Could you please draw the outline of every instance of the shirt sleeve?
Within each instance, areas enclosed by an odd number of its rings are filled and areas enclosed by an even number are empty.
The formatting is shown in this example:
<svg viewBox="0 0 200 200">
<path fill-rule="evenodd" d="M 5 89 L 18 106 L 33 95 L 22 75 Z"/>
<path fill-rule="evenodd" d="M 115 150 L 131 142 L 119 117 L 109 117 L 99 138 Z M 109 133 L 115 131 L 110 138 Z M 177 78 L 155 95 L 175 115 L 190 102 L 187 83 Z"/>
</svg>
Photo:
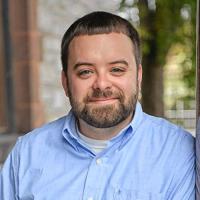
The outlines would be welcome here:
<svg viewBox="0 0 200 200">
<path fill-rule="evenodd" d="M 179 144 L 181 144 L 176 147 L 178 152 L 177 157 L 177 158 L 174 162 L 174 174 L 170 189 L 168 193 L 168 197 L 167 200 L 195 200 L 195 144 L 194 139 L 191 135 L 187 134 L 184 134 Z"/>
<path fill-rule="evenodd" d="M 8 156 L 5 162 L 1 171 L 0 172 L 0 199 L 3 200 L 18 200 L 17 189 L 18 191 L 17 186 L 18 188 L 16 172 L 18 167 L 17 157 L 17 152 L 18 142 L 17 142 L 10 154 Z"/>
</svg>

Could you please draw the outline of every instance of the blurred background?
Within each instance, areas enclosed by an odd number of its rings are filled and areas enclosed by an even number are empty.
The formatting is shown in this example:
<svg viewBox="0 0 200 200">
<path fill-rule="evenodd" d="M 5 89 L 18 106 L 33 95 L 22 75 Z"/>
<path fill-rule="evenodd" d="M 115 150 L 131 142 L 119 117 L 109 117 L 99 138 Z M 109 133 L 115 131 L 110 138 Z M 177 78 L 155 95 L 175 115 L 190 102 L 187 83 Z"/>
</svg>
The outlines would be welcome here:
<svg viewBox="0 0 200 200">
<path fill-rule="evenodd" d="M 0 0 L 0 111 L 0 163 L 2 163 L 16 140 L 16 138 L 45 123 L 53 120 L 66 114 L 70 108 L 68 100 L 65 96 L 61 85 L 60 76 L 61 72 L 60 51 L 60 45 L 62 36 L 71 23 L 83 15 L 96 10 L 108 11 L 119 15 L 129 20 L 137 29 L 141 36 L 142 42 L 143 66 L 142 105 L 145 112 L 166 118 L 175 123 L 182 126 L 194 135 L 196 123 L 195 77 L 196 45 L 196 0 L 183 0 L 179 1 L 169 0 L 114 0 L 110 1 L 104 0 L 56 0 Z"/>
</svg>

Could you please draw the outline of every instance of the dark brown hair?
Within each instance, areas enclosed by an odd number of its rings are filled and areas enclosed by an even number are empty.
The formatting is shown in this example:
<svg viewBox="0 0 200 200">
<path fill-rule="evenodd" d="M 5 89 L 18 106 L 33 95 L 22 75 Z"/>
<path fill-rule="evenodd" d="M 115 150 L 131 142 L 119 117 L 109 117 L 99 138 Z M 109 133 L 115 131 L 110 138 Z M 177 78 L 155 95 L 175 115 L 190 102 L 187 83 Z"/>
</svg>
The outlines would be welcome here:
<svg viewBox="0 0 200 200">
<path fill-rule="evenodd" d="M 98 12 L 93 12 L 84 16 L 73 23 L 64 34 L 61 45 L 61 55 L 62 67 L 64 72 L 67 73 L 68 58 L 69 50 L 69 45 L 73 38 L 77 36 L 84 35 L 106 34 L 114 32 L 117 33 L 122 33 L 128 36 L 131 40 L 133 44 L 133 52 L 135 56 L 136 63 L 137 67 L 141 62 L 140 45 L 140 41 L 138 33 L 135 28 L 134 28 L 130 22 L 124 19 L 119 16 L 109 13 L 100 11 L 96 11 Z"/>
</svg>

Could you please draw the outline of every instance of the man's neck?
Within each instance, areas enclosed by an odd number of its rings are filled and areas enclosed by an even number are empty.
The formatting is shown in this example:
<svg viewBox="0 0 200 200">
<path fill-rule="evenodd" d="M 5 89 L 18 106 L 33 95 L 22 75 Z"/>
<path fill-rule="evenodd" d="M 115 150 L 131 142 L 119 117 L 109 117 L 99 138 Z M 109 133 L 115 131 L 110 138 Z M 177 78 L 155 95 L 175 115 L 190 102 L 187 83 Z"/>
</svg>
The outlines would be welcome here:
<svg viewBox="0 0 200 200">
<path fill-rule="evenodd" d="M 88 124 L 83 120 L 82 119 L 78 119 L 78 126 L 81 133 L 87 137 L 98 140 L 109 140 L 116 136 L 118 133 L 130 123 L 132 119 L 132 115 L 129 116 L 129 117 L 117 125 L 112 127 L 106 128 L 97 128 L 92 126 Z"/>
</svg>

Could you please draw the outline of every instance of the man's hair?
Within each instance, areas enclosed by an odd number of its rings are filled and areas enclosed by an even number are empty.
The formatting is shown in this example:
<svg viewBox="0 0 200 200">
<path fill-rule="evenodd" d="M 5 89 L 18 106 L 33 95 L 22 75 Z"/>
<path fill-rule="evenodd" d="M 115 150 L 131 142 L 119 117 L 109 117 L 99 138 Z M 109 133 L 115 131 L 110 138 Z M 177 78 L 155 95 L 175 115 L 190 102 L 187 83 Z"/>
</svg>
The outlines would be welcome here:
<svg viewBox="0 0 200 200">
<path fill-rule="evenodd" d="M 133 46 L 133 52 L 135 57 L 137 68 L 141 62 L 140 45 L 140 41 L 138 33 L 135 28 L 134 28 L 130 22 L 124 19 L 119 16 L 109 13 L 100 11 L 96 11 L 98 12 L 93 12 L 82 17 L 75 21 L 68 29 L 65 33 L 62 40 L 61 47 L 61 55 L 62 67 L 64 72 L 67 73 L 68 61 L 69 49 L 69 45 L 73 38 L 77 36 L 85 35 L 106 34 L 114 32 L 117 33 L 122 33 L 126 35 L 131 39 Z"/>
</svg>

